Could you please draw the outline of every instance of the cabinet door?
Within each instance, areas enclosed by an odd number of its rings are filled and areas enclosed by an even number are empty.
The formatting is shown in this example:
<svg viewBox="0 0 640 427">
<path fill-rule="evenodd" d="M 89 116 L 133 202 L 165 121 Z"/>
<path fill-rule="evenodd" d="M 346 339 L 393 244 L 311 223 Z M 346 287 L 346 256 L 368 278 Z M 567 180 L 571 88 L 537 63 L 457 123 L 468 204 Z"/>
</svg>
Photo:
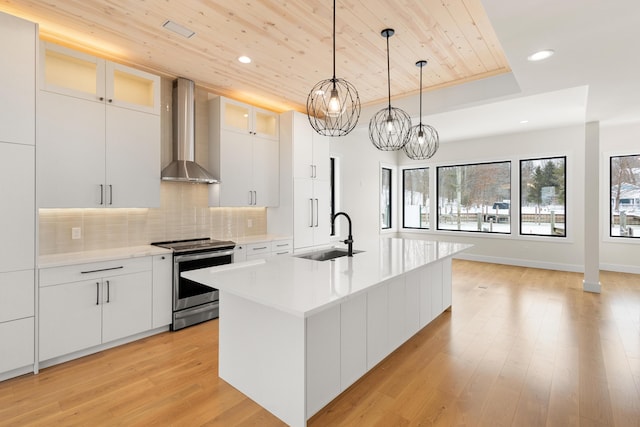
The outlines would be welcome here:
<svg viewBox="0 0 640 427">
<path fill-rule="evenodd" d="M 42 361 L 101 344 L 101 308 L 99 296 L 100 286 L 100 280 L 90 280 L 40 288 L 39 309 L 39 360 Z"/>
<path fill-rule="evenodd" d="M 35 141 L 34 123 L 35 119 L 35 72 L 36 48 L 38 35 L 35 24 L 0 12 L 0 53 L 5 59 L 0 69 L 0 142 L 7 142 L 34 145 Z"/>
<path fill-rule="evenodd" d="M 388 326 L 389 348 L 389 352 L 394 350 L 407 340 L 407 338 L 405 298 L 405 288 L 404 277 L 399 277 L 391 280 L 388 284 Z"/>
<path fill-rule="evenodd" d="M 0 323 L 12 320 L 34 316 L 34 302 L 35 298 L 34 291 L 35 274 L 34 269 L 28 270 L 0 273 Z"/>
<path fill-rule="evenodd" d="M 253 164 L 252 187 L 255 192 L 254 206 L 276 207 L 279 203 L 279 149 L 277 141 L 256 137 L 254 137 L 253 146 Z"/>
<path fill-rule="evenodd" d="M 104 104 L 92 102 L 77 98 L 44 91 L 40 91 L 38 102 L 37 127 L 38 141 L 37 159 L 38 175 L 38 206 L 42 208 L 83 208 L 100 207 L 104 200 L 101 191 L 105 175 L 105 149 Z"/>
<path fill-rule="evenodd" d="M 313 181 L 308 178 L 296 178 L 294 181 L 294 201 L 293 214 L 294 236 L 294 249 L 297 249 L 312 246 L 314 243 L 314 223 L 313 213 L 315 208 L 313 194 Z"/>
<path fill-rule="evenodd" d="M 321 180 L 325 180 L 329 181 L 330 177 L 330 143 L 331 137 L 320 135 L 313 131 L 313 154 L 314 174 L 314 178 Z"/>
<path fill-rule="evenodd" d="M 238 245 L 234 248 L 233 261 L 234 262 L 241 262 L 246 261 L 247 257 L 246 246 L 244 245 Z"/>
<path fill-rule="evenodd" d="M 340 306 L 338 305 L 320 312 L 306 319 L 306 400 L 307 416 L 313 415 L 340 393 L 340 362 L 341 358 L 340 337 Z"/>
<path fill-rule="evenodd" d="M 0 272 L 34 269 L 35 260 L 34 250 L 35 238 L 35 202 L 34 187 L 35 177 L 34 164 L 35 150 L 33 146 L 14 144 L 0 143 L 0 192 L 3 202 L 0 211 L 0 235 L 5 243 L 0 246 Z"/>
<path fill-rule="evenodd" d="M 222 129 L 229 130 L 247 135 L 251 133 L 251 117 L 252 111 L 250 106 L 245 104 L 222 97 L 220 97 L 220 124 Z"/>
<path fill-rule="evenodd" d="M 293 178 L 311 178 L 315 175 L 313 155 L 313 133 L 315 133 L 311 127 L 309 122 L 307 116 L 300 113 L 293 113 L 292 124 L 292 130 L 293 160 Z"/>
<path fill-rule="evenodd" d="M 278 140 L 279 136 L 279 117 L 276 113 L 258 108 L 252 107 L 252 129 L 255 135 L 259 137 L 274 140 Z"/>
<path fill-rule="evenodd" d="M 387 284 L 382 284 L 367 292 L 367 368 L 371 369 L 389 354 L 389 344 L 388 333 L 389 329 L 388 316 L 388 299 Z"/>
<path fill-rule="evenodd" d="M 5 372 L 30 365 L 34 363 L 34 318 L 30 317 L 8 322 L 0 323 L 0 341 L 2 344 L 0 347 L 0 373 Z"/>
<path fill-rule="evenodd" d="M 341 309 L 341 327 L 340 331 L 341 351 L 341 391 L 345 390 L 366 372 L 367 368 L 367 344 L 366 340 L 367 316 L 367 299 L 366 295 L 362 294 L 356 297 L 348 299 L 340 305 Z"/>
<path fill-rule="evenodd" d="M 48 91 L 96 102 L 104 105 L 105 99 L 105 60 L 80 52 L 75 51 L 52 43 L 42 42 L 40 49 L 40 73 L 41 89 Z"/>
<path fill-rule="evenodd" d="M 152 327 L 155 328 L 171 324 L 172 320 L 172 290 L 173 268 L 173 261 L 171 255 L 155 255 L 152 262 L 153 267 L 152 308 Z"/>
<path fill-rule="evenodd" d="M 331 219 L 330 208 L 330 186 L 328 181 L 315 179 L 313 181 L 313 197 L 315 206 L 314 219 L 314 245 L 319 245 L 328 244 L 330 239 L 330 223 Z"/>
<path fill-rule="evenodd" d="M 160 207 L 160 116 L 112 106 L 106 106 L 106 187 L 105 198 L 107 207 L 126 207 L 131 208 Z"/>
<path fill-rule="evenodd" d="M 160 115 L 160 77 L 119 64 L 111 62 L 106 62 L 106 97 L 107 103 L 120 107 L 127 108 L 156 115 Z"/>
<path fill-rule="evenodd" d="M 105 343 L 151 329 L 152 321 L 152 273 L 148 271 L 125 275 L 103 278 L 102 307 L 102 342 Z"/>
<path fill-rule="evenodd" d="M 420 277 L 419 288 L 419 314 L 420 328 L 422 328 L 428 324 L 434 317 L 432 313 L 432 305 L 431 300 L 432 296 L 431 285 L 431 272 L 430 265 L 427 265 L 419 270 Z"/>
<path fill-rule="evenodd" d="M 226 207 L 249 206 L 252 202 L 252 196 L 249 192 L 253 190 L 252 185 L 252 136 L 247 134 L 242 134 L 223 130 L 221 133 L 221 145 L 220 149 L 221 153 L 220 176 L 220 206 Z"/>
</svg>

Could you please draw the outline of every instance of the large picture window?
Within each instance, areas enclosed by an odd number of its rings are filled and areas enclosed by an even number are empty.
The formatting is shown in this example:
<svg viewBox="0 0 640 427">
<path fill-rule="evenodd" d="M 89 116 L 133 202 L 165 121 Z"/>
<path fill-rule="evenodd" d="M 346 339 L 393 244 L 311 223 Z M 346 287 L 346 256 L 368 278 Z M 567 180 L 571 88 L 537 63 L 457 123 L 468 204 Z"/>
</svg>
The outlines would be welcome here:
<svg viewBox="0 0 640 427">
<path fill-rule="evenodd" d="M 551 236 L 566 237 L 566 203 L 565 199 L 566 177 L 566 157 L 520 160 L 520 234 L 525 235 Z"/>
<path fill-rule="evenodd" d="M 635 155 L 615 156 L 610 158 L 610 236 L 615 237 L 640 238 L 640 154 Z"/>
<path fill-rule="evenodd" d="M 429 168 L 422 168 L 404 169 L 402 178 L 403 198 L 403 228 L 429 229 L 429 208 L 430 204 L 429 195 Z"/>
<path fill-rule="evenodd" d="M 490 233 L 503 233 L 507 234 L 511 232 L 511 208 L 510 204 L 511 194 L 510 162 L 487 163 L 440 167 L 437 168 L 437 198 L 438 202 L 437 225 L 437 230 L 447 230 L 468 231 Z"/>
<path fill-rule="evenodd" d="M 382 167 L 381 170 L 381 190 L 380 199 L 381 229 L 390 229 L 392 225 L 392 169 Z"/>
</svg>

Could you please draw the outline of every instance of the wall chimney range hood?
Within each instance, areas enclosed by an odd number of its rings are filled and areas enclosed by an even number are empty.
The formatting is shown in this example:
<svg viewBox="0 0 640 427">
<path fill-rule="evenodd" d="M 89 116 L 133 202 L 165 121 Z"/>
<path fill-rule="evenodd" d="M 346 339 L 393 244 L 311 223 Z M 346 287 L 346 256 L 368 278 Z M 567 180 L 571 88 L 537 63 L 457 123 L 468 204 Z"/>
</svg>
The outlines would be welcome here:
<svg viewBox="0 0 640 427">
<path fill-rule="evenodd" d="M 210 184 L 219 182 L 214 176 L 195 162 L 195 85 L 193 81 L 179 77 L 173 84 L 172 98 L 173 108 L 173 161 L 161 171 L 161 180 L 172 181 Z"/>
</svg>

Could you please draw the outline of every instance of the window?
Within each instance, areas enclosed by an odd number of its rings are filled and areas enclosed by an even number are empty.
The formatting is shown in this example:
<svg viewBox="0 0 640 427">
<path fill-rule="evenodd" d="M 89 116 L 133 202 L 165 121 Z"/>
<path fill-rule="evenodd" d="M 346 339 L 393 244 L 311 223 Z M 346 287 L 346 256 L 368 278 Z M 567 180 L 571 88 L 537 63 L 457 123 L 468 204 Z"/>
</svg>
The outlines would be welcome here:
<svg viewBox="0 0 640 427">
<path fill-rule="evenodd" d="M 422 168 L 404 169 L 402 178 L 403 198 L 403 228 L 429 229 L 429 208 L 430 204 L 429 195 L 429 168 Z"/>
<path fill-rule="evenodd" d="M 392 170 L 388 168 L 382 167 L 381 170 L 381 186 L 380 203 L 381 225 L 381 229 L 390 229 L 392 222 L 392 211 L 391 206 L 392 196 Z"/>
<path fill-rule="evenodd" d="M 520 160 L 520 234 L 525 235 L 551 236 L 566 237 L 565 217 L 566 205 L 565 199 L 566 177 L 566 157 Z"/>
<path fill-rule="evenodd" d="M 437 167 L 437 198 L 438 202 L 437 223 L 437 230 L 446 230 L 469 231 L 491 233 L 511 233 L 510 182 L 510 162 L 487 163 L 441 167 Z"/>
<path fill-rule="evenodd" d="M 636 238 L 640 237 L 640 154 L 635 155 L 615 156 L 610 158 L 610 237 L 619 237 Z"/>
</svg>

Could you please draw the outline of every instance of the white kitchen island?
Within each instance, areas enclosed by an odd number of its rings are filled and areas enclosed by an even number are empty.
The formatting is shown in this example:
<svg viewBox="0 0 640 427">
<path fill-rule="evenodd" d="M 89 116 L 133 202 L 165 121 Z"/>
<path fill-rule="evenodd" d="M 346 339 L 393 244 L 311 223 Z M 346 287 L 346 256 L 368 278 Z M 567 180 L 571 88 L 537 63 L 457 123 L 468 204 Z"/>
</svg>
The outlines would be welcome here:
<svg viewBox="0 0 640 427">
<path fill-rule="evenodd" d="M 383 238 L 351 257 L 343 257 L 328 261 L 314 261 L 291 256 L 282 256 L 254 262 L 249 262 L 185 272 L 183 277 L 220 289 L 219 352 L 219 376 L 291 426 L 305 426 L 308 419 L 451 305 L 451 260 L 454 255 L 470 247 L 466 244 L 392 238 Z"/>
</svg>

